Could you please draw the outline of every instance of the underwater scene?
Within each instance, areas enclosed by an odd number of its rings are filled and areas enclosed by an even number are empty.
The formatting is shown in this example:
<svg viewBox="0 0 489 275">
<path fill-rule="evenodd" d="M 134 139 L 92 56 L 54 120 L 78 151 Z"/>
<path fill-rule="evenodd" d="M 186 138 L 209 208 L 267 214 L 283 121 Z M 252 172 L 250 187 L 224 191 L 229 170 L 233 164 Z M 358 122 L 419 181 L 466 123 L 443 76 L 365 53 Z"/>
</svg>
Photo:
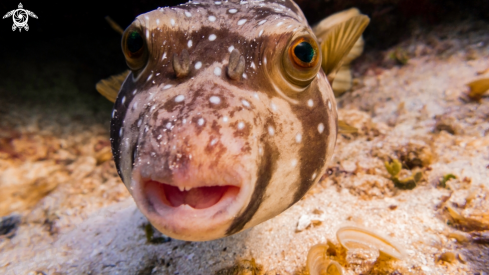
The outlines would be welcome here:
<svg viewBox="0 0 489 275">
<path fill-rule="evenodd" d="M 287 0 L 105 1 L 98 3 L 5 0 L 0 3 L 0 261 L 0 274 L 27 275 L 110 274 L 314 275 L 363 274 L 405 275 L 410 274 L 489 274 L 489 1 L 423 0 Z"/>
</svg>

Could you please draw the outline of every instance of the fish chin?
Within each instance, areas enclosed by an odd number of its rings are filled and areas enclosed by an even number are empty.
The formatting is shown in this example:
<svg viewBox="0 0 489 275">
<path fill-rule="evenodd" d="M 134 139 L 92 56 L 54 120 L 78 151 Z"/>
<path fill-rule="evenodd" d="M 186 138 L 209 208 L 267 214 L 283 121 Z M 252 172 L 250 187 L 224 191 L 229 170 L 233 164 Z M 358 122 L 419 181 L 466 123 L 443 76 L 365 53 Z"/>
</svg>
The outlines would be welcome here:
<svg viewBox="0 0 489 275">
<path fill-rule="evenodd" d="M 253 191 L 250 184 L 238 183 L 234 185 L 222 185 L 217 182 L 208 184 L 193 184 L 189 182 L 185 184 L 181 183 L 177 184 L 160 179 L 144 178 L 135 169 L 132 181 L 134 199 L 139 208 L 157 230 L 172 238 L 189 241 L 204 241 L 216 239 L 226 236 L 226 230 L 240 211 L 244 209 Z M 181 186 L 193 186 L 194 187 L 183 187 Z"/>
</svg>

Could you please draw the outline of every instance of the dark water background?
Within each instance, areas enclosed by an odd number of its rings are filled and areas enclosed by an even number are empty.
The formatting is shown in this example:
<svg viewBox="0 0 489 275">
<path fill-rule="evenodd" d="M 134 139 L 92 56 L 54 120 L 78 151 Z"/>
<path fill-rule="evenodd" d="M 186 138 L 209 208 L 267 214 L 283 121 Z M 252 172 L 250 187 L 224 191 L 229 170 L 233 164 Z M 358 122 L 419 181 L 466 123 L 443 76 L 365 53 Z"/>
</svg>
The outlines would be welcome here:
<svg viewBox="0 0 489 275">
<path fill-rule="evenodd" d="M 120 48 L 120 35 L 111 29 L 103 17 L 109 15 L 124 28 L 138 15 L 161 6 L 170 6 L 185 2 L 176 0 L 164 1 L 145 0 L 141 1 L 102 1 L 98 2 L 70 1 L 22 1 L 24 8 L 35 13 L 39 19 L 29 18 L 30 31 L 12 31 L 12 18 L 0 19 L 0 102 L 14 102 L 27 105 L 57 106 L 61 104 L 69 107 L 71 103 L 84 104 L 95 111 L 110 112 L 111 104 L 97 94 L 94 87 L 98 80 L 123 71 L 126 67 Z M 357 7 L 371 18 L 371 23 L 365 32 L 366 51 L 386 49 L 410 35 L 413 26 L 425 25 L 429 26 L 470 18 L 474 20 L 489 20 L 489 1 L 483 0 L 458 1 L 453 0 L 332 0 L 297 0 L 312 25 L 334 12 L 353 7 Z M 0 5 L 1 16 L 18 7 L 19 0 L 1 0 Z"/>
</svg>

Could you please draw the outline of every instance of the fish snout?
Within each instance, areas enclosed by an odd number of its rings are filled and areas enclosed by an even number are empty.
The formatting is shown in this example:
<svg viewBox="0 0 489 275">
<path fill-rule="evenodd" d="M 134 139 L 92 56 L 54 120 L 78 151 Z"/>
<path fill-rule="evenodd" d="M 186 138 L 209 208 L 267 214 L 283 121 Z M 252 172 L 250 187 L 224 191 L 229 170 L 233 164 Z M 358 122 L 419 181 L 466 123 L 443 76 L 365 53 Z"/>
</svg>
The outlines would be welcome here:
<svg viewBox="0 0 489 275">
<path fill-rule="evenodd" d="M 235 217 L 248 205 L 254 188 L 253 183 L 256 176 L 256 156 L 258 149 L 252 138 L 250 140 L 251 123 L 232 119 L 224 119 L 222 115 L 218 115 L 201 111 L 188 114 L 179 118 L 161 117 L 150 124 L 141 144 L 137 146 L 135 164 L 132 177 L 133 195 L 138 206 L 154 226 L 163 233 L 175 238 L 200 241 L 223 237 Z"/>
</svg>

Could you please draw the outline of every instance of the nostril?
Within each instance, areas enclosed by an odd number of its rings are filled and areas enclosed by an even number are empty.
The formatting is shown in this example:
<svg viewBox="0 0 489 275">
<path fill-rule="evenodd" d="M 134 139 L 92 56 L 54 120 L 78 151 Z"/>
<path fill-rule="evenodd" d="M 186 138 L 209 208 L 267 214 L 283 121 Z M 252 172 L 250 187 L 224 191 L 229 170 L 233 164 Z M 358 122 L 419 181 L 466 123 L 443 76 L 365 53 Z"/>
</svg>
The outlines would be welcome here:
<svg viewBox="0 0 489 275">
<path fill-rule="evenodd" d="M 190 71 L 190 59 L 188 51 L 185 48 L 181 53 L 180 59 L 177 53 L 174 54 L 172 62 L 173 68 L 176 74 L 177 78 L 182 78 L 188 75 Z"/>
<path fill-rule="evenodd" d="M 234 49 L 231 53 L 227 70 L 227 73 L 230 78 L 235 80 L 239 80 L 244 72 L 245 66 L 245 60 L 244 58 L 237 49 Z"/>
</svg>

